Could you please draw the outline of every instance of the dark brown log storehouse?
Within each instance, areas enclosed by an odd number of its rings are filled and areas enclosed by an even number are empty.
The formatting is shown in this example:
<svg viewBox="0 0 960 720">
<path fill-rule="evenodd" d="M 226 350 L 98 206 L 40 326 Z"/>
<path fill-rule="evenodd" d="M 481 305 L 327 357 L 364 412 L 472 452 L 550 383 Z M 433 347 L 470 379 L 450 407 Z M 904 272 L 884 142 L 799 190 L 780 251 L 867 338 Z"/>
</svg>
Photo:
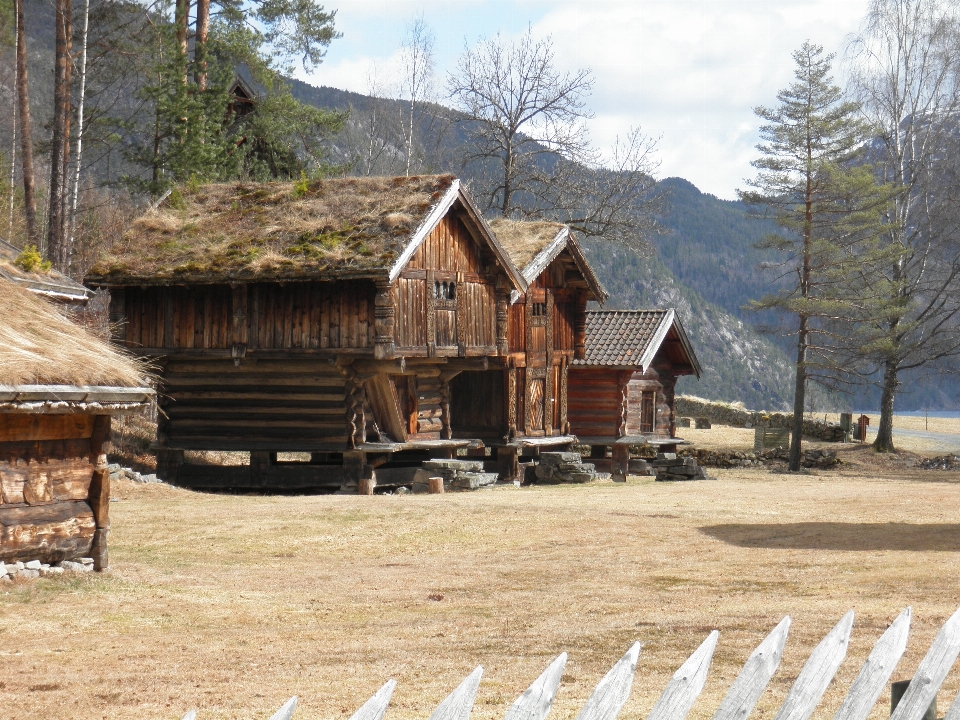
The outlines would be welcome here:
<svg viewBox="0 0 960 720">
<path fill-rule="evenodd" d="M 131 360 L 69 321 L 51 305 L 37 296 L 33 278 L 18 284 L 0 277 L 0 445 L 0 561 L 29 561 L 54 562 L 92 556 L 97 570 L 107 567 L 110 487 L 104 445 L 109 440 L 111 415 L 140 411 L 153 398 L 153 390 L 146 385 L 140 369 Z M 61 281 L 36 279 L 47 290 Z"/>
<path fill-rule="evenodd" d="M 345 491 L 405 483 L 424 459 L 453 456 L 460 447 L 481 448 L 469 411 L 483 387 L 494 394 L 510 351 L 508 318 L 511 298 L 525 295 L 529 286 L 456 178 L 445 176 L 332 179 L 308 183 L 210 185 L 144 215 L 86 278 L 88 286 L 109 288 L 117 342 L 128 350 L 155 359 L 160 368 L 158 448 L 158 474 L 164 479 L 193 487 L 294 489 L 318 486 Z M 185 463 L 184 450 L 250 451 L 250 466 L 221 467 Z M 310 462 L 288 460 L 286 453 L 309 453 Z M 477 381 L 457 382 L 468 371 Z"/>
<path fill-rule="evenodd" d="M 652 444 L 665 452 L 675 452 L 680 439 L 676 435 L 674 407 L 674 389 L 678 377 L 691 374 L 700 377 L 701 368 L 688 337 L 674 309 L 587 311 L 586 316 L 586 351 L 583 358 L 574 359 L 569 375 L 568 411 L 571 430 L 583 444 L 592 446 L 594 458 L 605 458 L 608 447 L 613 449 L 613 475 L 622 477 L 627 474 L 628 448 L 632 445 Z"/>
</svg>

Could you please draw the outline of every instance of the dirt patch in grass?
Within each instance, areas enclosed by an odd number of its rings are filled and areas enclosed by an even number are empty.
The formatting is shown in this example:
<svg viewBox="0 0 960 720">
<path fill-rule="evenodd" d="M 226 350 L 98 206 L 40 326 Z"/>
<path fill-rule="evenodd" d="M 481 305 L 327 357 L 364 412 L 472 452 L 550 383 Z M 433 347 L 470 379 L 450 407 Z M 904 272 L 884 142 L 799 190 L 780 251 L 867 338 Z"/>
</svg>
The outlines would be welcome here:
<svg viewBox="0 0 960 720">
<path fill-rule="evenodd" d="M 636 683 L 622 718 L 645 717 L 673 672 L 715 627 L 721 634 L 711 674 L 691 717 L 710 718 L 748 654 L 786 613 L 795 619 L 781 667 L 751 718 L 772 718 L 812 648 L 850 607 L 858 612 L 848 657 L 816 717 L 831 717 L 875 640 L 905 605 L 914 606 L 912 639 L 893 679 L 910 677 L 940 625 L 960 604 L 955 578 L 960 574 L 960 473 L 918 473 L 903 477 L 847 468 L 799 476 L 772 475 L 761 470 L 712 471 L 719 480 L 676 484 L 641 481 L 427 496 L 243 497 L 201 494 L 157 485 L 118 484 L 112 506 L 111 575 L 20 582 L 0 588 L 0 704 L 9 718 L 99 717 L 176 718 L 196 706 L 202 719 L 268 717 L 293 693 L 302 697 L 298 718 L 347 718 L 390 677 L 398 681 L 388 720 L 423 719 L 479 663 L 485 670 L 473 718 L 495 720 L 559 652 L 571 654 L 553 715 L 560 720 L 574 717 L 596 683 L 635 639 L 643 642 Z M 940 705 L 948 705 L 960 684 L 955 672 L 940 693 Z M 871 718 L 888 715 L 882 700 Z"/>
</svg>

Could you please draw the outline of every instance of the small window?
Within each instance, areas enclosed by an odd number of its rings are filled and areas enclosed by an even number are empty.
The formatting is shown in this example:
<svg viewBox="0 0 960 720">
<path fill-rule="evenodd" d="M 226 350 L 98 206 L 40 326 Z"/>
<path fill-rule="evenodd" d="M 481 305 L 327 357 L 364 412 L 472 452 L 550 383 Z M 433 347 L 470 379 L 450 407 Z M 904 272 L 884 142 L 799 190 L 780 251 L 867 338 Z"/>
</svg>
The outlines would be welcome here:
<svg viewBox="0 0 960 720">
<path fill-rule="evenodd" d="M 547 315 L 547 303 L 534 303 L 532 309 L 532 315 L 535 317 L 542 317 Z"/>
<path fill-rule="evenodd" d="M 450 282 L 435 281 L 435 299 L 442 300 L 454 300 L 456 296 L 456 283 L 452 281 Z"/>
</svg>

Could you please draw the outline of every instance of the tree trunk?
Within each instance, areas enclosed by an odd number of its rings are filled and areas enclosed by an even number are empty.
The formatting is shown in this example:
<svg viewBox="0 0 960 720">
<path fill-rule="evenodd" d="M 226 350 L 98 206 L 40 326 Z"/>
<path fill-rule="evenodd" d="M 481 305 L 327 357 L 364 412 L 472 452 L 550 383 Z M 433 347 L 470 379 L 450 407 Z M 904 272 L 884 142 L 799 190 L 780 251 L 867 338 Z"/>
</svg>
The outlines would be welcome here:
<svg viewBox="0 0 960 720">
<path fill-rule="evenodd" d="M 67 123 L 66 110 L 69 106 L 69 88 L 66 83 L 68 76 L 68 16 L 71 12 L 71 0 L 56 0 L 56 43 L 54 91 L 54 112 L 51 142 L 51 165 L 47 235 L 48 239 L 47 250 L 48 256 L 57 271 L 66 272 L 67 256 L 63 231 L 64 193 L 64 163 Z"/>
<path fill-rule="evenodd" d="M 183 84 L 187 84 L 187 55 L 188 47 L 187 43 L 188 35 L 189 16 L 190 0 L 176 0 L 175 16 L 176 32 L 179 53 L 182 61 L 182 80 Z"/>
<path fill-rule="evenodd" d="M 206 45 L 209 29 L 210 7 L 210 0 L 197 0 L 196 11 L 196 33 L 195 46 L 196 82 L 200 91 L 206 90 L 207 82 L 207 76 Z"/>
<path fill-rule="evenodd" d="M 803 417 L 805 401 L 806 377 L 805 361 L 807 337 L 807 317 L 801 314 L 798 336 L 798 347 L 795 382 L 795 391 L 790 451 L 789 456 L 789 470 L 794 471 L 800 470 L 802 457 L 802 447 Z"/>
<path fill-rule="evenodd" d="M 78 106 L 78 125 L 76 139 L 74 172 L 71 180 L 72 186 L 70 197 L 68 231 L 68 245 L 72 251 L 76 226 L 76 214 L 78 203 L 79 188 L 82 154 L 82 139 L 84 127 L 84 105 L 86 78 L 87 46 L 89 22 L 89 12 L 90 0 L 85 0 L 84 11 L 84 21 L 82 35 L 82 50 L 80 70 L 80 84 Z"/>
<path fill-rule="evenodd" d="M 24 10 L 24 0 L 17 0 L 16 6 L 17 20 L 17 87 L 21 144 L 21 157 L 24 191 L 25 218 L 28 243 L 39 245 L 39 235 L 37 227 L 34 170 L 31 120 L 29 99 Z"/>
<path fill-rule="evenodd" d="M 895 452 L 892 437 L 892 429 L 895 397 L 898 385 L 898 363 L 894 360 L 889 359 L 885 362 L 881 400 L 881 412 L 877 437 L 873 444 L 874 450 L 878 452 Z"/>
<path fill-rule="evenodd" d="M 62 111 L 64 116 L 63 160 L 62 173 L 62 207 L 60 211 L 61 226 L 60 237 L 63 244 L 64 268 L 69 269 L 72 252 L 69 242 L 69 211 L 72 121 L 72 71 L 73 67 L 72 44 L 73 31 L 72 22 L 72 0 L 69 0 L 70 7 L 64 22 L 64 31 L 66 40 L 64 88 L 64 107 Z"/>
</svg>

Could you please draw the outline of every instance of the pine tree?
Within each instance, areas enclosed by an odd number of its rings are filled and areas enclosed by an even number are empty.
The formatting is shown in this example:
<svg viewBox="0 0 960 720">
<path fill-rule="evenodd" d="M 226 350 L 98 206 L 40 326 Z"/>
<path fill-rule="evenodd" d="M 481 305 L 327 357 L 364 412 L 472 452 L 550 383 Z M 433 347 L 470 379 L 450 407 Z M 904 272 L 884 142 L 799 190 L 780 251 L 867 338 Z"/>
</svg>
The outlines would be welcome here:
<svg viewBox="0 0 960 720">
<path fill-rule="evenodd" d="M 879 267 L 889 251 L 877 243 L 883 206 L 889 189 L 877 185 L 870 167 L 856 161 L 868 136 L 868 127 L 858 120 L 858 105 L 845 100 L 830 76 L 833 55 L 825 55 L 822 47 L 807 42 L 792 55 L 796 63 L 795 82 L 778 94 L 779 105 L 775 108 L 757 107 L 755 112 L 766 124 L 761 126 L 760 158 L 751 163 L 759 171 L 749 190 L 739 192 L 741 199 L 755 209 L 756 215 L 773 219 L 783 232 L 766 237 L 761 246 L 779 253 L 780 280 L 788 280 L 783 289 L 752 304 L 757 309 L 775 309 L 796 318 L 797 353 L 794 395 L 794 412 L 789 463 L 791 471 L 800 469 L 803 414 L 808 378 L 837 383 L 859 367 L 858 327 L 881 309 L 884 293 L 873 286 L 877 278 L 872 269 Z"/>
</svg>

